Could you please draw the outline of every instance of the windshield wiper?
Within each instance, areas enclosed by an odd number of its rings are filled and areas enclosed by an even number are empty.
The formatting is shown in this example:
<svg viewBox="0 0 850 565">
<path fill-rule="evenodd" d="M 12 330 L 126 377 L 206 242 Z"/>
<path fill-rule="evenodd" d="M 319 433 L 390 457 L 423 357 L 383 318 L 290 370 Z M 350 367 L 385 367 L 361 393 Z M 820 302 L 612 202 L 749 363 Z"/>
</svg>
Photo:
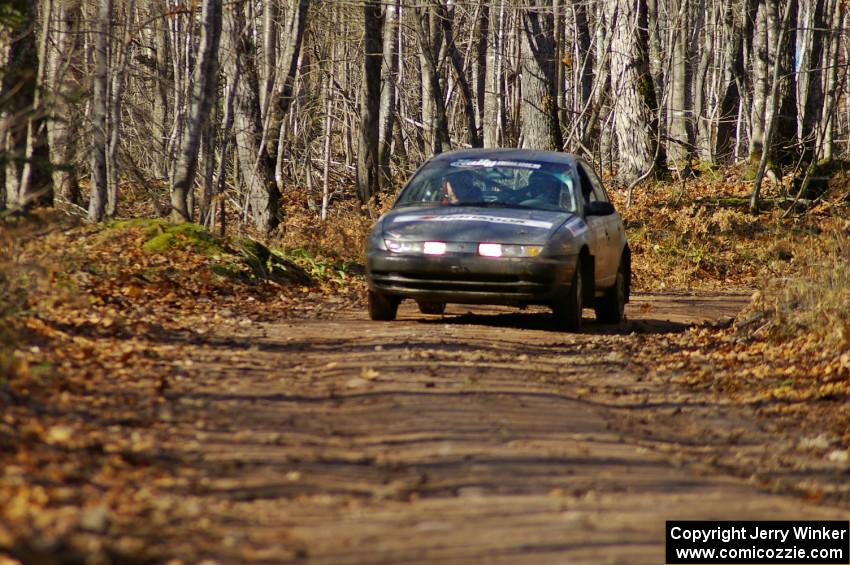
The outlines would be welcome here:
<svg viewBox="0 0 850 565">
<path fill-rule="evenodd" d="M 434 206 L 438 206 L 440 202 L 426 201 L 412 201 L 410 202 L 400 203 L 394 206 L 395 209 L 399 208 L 408 207 L 417 207 Z"/>
<path fill-rule="evenodd" d="M 491 208 L 506 208 L 529 209 L 538 209 L 531 206 L 523 205 L 518 203 L 514 203 L 497 201 L 483 201 L 481 202 L 465 203 L 461 203 L 458 205 L 475 206 Z"/>
</svg>

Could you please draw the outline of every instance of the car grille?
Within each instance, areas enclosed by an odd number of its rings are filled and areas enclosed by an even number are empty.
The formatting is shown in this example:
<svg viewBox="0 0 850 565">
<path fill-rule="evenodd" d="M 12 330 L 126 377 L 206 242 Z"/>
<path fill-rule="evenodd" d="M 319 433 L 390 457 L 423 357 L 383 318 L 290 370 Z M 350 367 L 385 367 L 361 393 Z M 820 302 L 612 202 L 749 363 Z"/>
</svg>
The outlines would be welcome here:
<svg viewBox="0 0 850 565">
<path fill-rule="evenodd" d="M 448 278 L 444 274 L 422 273 L 372 272 L 372 278 L 375 284 L 387 290 L 402 291 L 440 291 L 457 293 L 528 294 L 544 291 L 551 286 L 551 283 L 530 280 L 517 275 L 503 274 L 478 274 L 466 273 Z"/>
</svg>

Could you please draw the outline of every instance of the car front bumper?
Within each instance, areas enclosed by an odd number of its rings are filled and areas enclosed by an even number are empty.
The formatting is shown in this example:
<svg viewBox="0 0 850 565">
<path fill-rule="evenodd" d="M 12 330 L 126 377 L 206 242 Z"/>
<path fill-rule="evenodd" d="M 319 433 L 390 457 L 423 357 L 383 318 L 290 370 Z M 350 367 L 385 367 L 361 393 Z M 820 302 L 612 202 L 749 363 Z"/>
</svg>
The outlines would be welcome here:
<svg viewBox="0 0 850 565">
<path fill-rule="evenodd" d="M 562 292 L 570 286 L 577 263 L 577 256 L 550 258 L 545 257 L 523 258 L 489 258 L 466 254 L 434 256 L 396 254 L 388 251 L 373 251 L 368 254 L 367 267 L 367 277 L 369 289 L 386 295 L 430 301 L 475 304 L 549 304 Z"/>
</svg>

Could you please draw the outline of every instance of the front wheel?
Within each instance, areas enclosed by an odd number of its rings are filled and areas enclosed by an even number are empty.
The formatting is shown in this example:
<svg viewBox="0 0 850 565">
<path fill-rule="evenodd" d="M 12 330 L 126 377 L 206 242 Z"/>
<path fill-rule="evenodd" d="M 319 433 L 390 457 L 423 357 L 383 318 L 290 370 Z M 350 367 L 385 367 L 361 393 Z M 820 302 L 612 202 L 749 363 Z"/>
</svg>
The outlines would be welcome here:
<svg viewBox="0 0 850 565">
<path fill-rule="evenodd" d="M 445 311 L 446 307 L 446 303 L 442 302 L 419 301 L 418 303 L 419 309 L 422 314 L 435 315 L 442 315 Z"/>
<path fill-rule="evenodd" d="M 620 324 L 624 319 L 624 312 L 627 295 L 628 276 L 622 262 L 618 270 L 614 286 L 605 290 L 603 296 L 596 298 L 594 307 L 597 320 L 602 323 L 611 324 Z"/>
<path fill-rule="evenodd" d="M 572 283 L 565 295 L 557 299 L 552 305 L 553 315 L 556 328 L 563 331 L 575 331 L 579 330 L 581 326 L 583 303 L 583 289 L 582 266 L 580 261 L 576 266 L 575 272 Z"/>
<path fill-rule="evenodd" d="M 387 296 L 377 292 L 368 291 L 368 308 L 370 319 L 376 321 L 390 321 L 395 320 L 400 300 L 398 298 Z"/>
</svg>

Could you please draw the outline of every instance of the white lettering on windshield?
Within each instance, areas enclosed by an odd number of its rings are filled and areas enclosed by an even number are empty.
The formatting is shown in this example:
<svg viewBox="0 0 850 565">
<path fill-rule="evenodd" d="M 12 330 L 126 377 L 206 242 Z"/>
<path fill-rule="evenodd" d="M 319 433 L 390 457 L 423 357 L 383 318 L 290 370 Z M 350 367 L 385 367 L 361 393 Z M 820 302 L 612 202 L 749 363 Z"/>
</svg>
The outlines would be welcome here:
<svg viewBox="0 0 850 565">
<path fill-rule="evenodd" d="M 475 222 L 482 222 L 504 224 L 544 229 L 548 229 L 552 227 L 553 223 L 538 220 L 471 214 L 454 214 L 452 215 L 406 215 L 398 216 L 393 219 L 393 223 L 399 223 L 420 221 L 427 222 L 454 222 L 458 221 Z"/>
<path fill-rule="evenodd" d="M 452 162 L 450 165 L 454 167 L 475 167 L 486 168 L 501 167 L 518 168 L 535 170 L 540 169 L 542 165 L 538 163 L 523 162 L 517 161 L 508 161 L 484 159 L 462 159 Z"/>
</svg>

